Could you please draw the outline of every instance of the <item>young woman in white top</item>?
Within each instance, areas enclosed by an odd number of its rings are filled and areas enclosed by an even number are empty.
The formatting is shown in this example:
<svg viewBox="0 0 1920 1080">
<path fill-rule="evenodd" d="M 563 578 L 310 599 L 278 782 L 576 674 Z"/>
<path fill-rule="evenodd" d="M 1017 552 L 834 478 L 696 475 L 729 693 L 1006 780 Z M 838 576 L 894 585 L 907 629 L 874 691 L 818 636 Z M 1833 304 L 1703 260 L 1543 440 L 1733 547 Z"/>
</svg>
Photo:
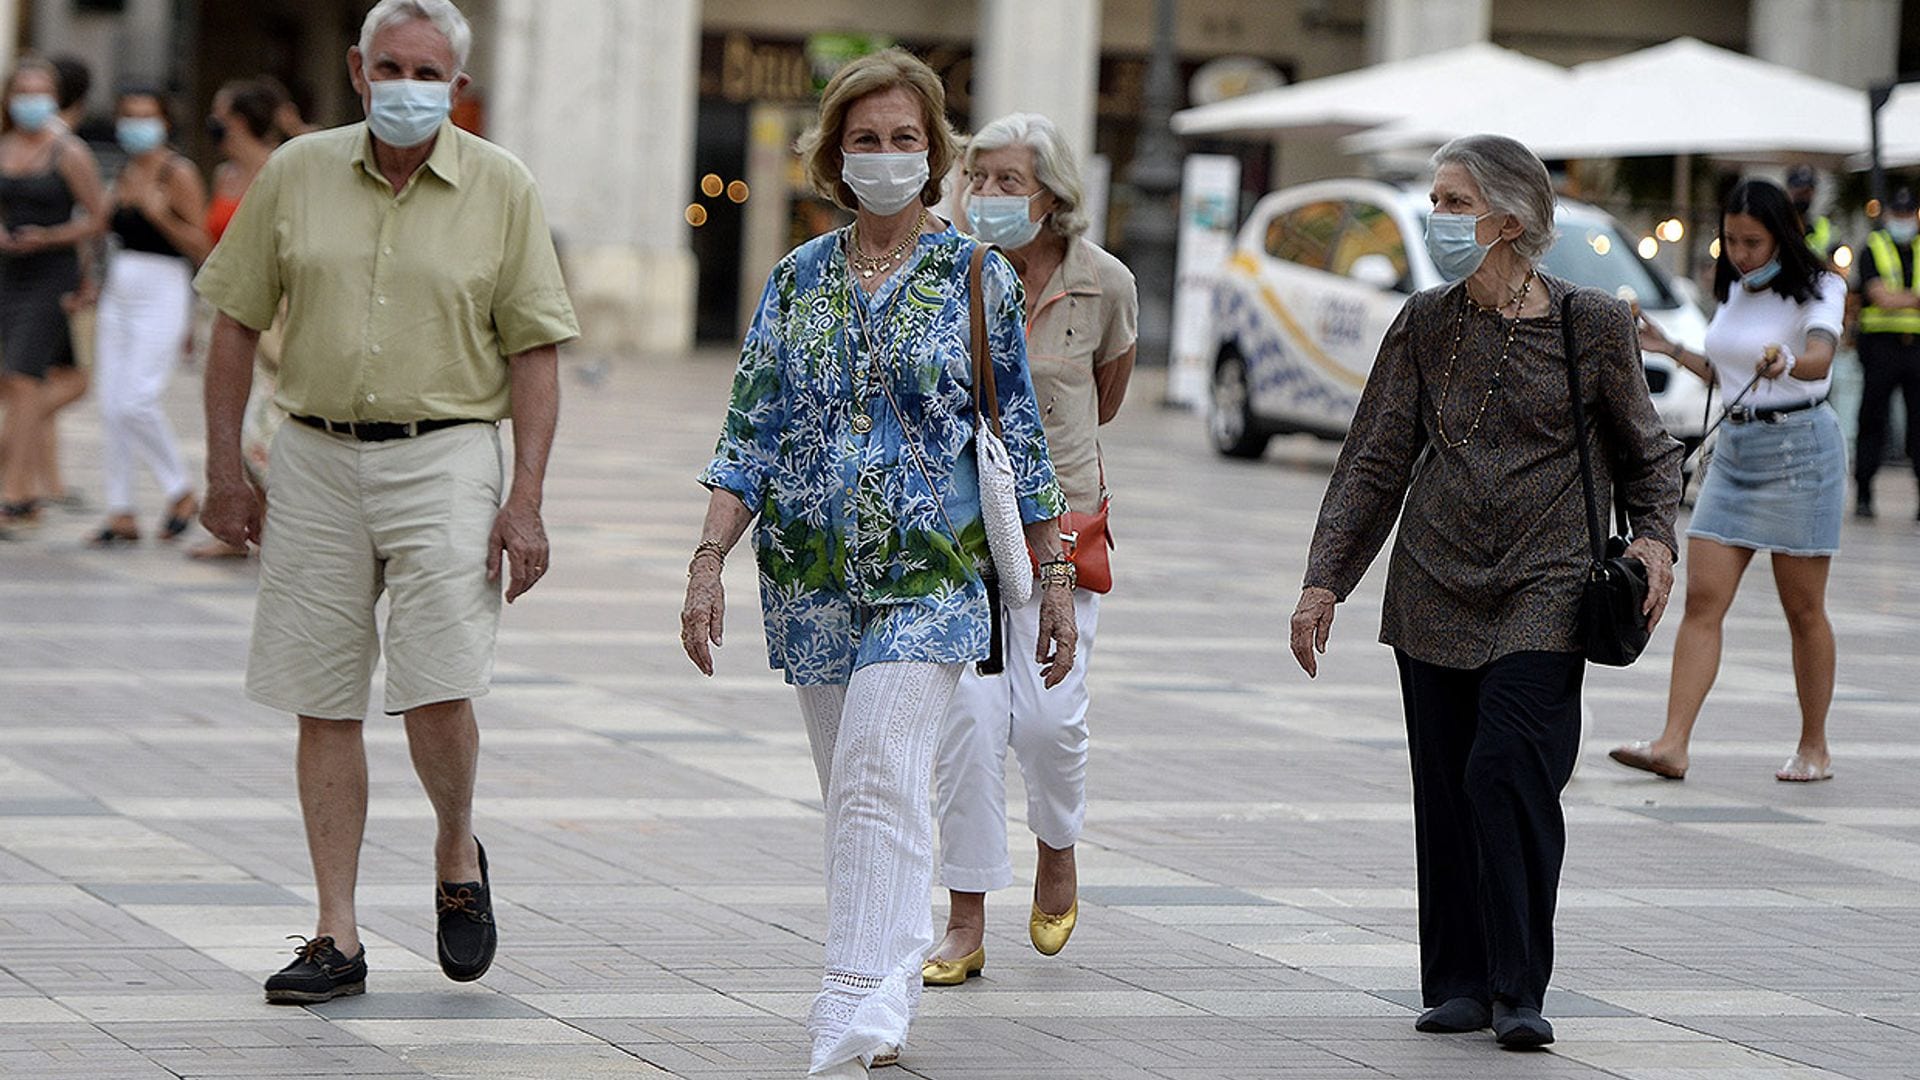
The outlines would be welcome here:
<svg viewBox="0 0 1920 1080">
<path fill-rule="evenodd" d="M 1811 254 L 1784 190 L 1766 180 L 1746 180 L 1731 189 L 1723 211 L 1715 289 L 1720 304 L 1707 333 L 1704 356 L 1681 348 L 1643 320 L 1639 331 L 1643 349 L 1661 352 L 1721 389 L 1728 411 L 1688 529 L 1686 606 L 1675 647 L 1665 731 L 1658 738 L 1615 748 L 1614 760 L 1673 779 L 1685 777 L 1691 731 L 1719 669 L 1723 619 L 1755 553 L 1767 551 L 1792 638 L 1792 659 L 1802 723 L 1797 750 L 1775 775 L 1781 781 L 1818 781 L 1831 777 L 1825 722 L 1834 687 L 1835 642 L 1824 604 L 1831 557 L 1837 552 L 1846 483 L 1846 447 L 1839 420 L 1826 401 L 1835 346 L 1842 331 L 1846 286 Z"/>
</svg>

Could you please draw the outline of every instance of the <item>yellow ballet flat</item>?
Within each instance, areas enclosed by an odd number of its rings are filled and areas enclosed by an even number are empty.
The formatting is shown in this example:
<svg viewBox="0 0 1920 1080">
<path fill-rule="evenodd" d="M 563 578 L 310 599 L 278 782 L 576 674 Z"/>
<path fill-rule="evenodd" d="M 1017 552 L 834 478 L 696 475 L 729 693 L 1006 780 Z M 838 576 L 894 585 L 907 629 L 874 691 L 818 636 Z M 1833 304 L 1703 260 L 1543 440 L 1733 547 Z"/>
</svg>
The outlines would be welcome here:
<svg viewBox="0 0 1920 1080">
<path fill-rule="evenodd" d="M 1035 949 L 1044 955 L 1051 956 L 1060 952 L 1068 942 L 1077 922 L 1077 897 L 1066 913 L 1054 915 L 1043 912 L 1037 904 L 1033 905 L 1030 917 L 1030 938 Z"/>
<path fill-rule="evenodd" d="M 927 986 L 954 986 L 961 985 L 970 978 L 982 972 L 984 967 L 985 954 L 984 945 L 962 958 L 947 960 L 928 960 L 922 964 L 923 984 Z"/>
</svg>

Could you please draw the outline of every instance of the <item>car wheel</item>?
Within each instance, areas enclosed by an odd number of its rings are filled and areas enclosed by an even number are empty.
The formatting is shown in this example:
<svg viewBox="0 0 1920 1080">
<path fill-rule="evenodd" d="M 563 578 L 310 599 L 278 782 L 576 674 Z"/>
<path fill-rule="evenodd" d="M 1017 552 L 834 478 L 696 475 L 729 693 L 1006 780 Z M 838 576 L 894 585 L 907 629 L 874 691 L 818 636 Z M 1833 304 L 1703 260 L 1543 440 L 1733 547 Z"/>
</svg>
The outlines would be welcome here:
<svg viewBox="0 0 1920 1080">
<path fill-rule="evenodd" d="M 1259 423 L 1252 412 L 1250 380 L 1244 359 L 1230 347 L 1223 351 L 1216 365 L 1212 388 L 1209 421 L 1210 434 L 1216 450 L 1224 456 L 1255 460 L 1263 455 L 1271 436 Z"/>
</svg>

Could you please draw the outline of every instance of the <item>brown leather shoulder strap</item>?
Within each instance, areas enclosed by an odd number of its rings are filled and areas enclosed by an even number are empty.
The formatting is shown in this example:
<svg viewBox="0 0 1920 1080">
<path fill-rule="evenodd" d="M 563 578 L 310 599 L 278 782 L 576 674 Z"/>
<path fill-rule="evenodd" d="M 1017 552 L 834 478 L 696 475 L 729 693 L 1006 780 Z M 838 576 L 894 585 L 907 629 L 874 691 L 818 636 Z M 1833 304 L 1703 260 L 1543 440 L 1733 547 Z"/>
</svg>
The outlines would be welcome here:
<svg viewBox="0 0 1920 1080">
<path fill-rule="evenodd" d="M 974 405 L 977 420 L 984 413 L 996 435 L 1003 435 L 996 383 L 988 345 L 982 277 L 982 270 L 990 245 L 976 243 L 971 258 L 969 272 L 970 333 L 974 380 Z"/>
</svg>

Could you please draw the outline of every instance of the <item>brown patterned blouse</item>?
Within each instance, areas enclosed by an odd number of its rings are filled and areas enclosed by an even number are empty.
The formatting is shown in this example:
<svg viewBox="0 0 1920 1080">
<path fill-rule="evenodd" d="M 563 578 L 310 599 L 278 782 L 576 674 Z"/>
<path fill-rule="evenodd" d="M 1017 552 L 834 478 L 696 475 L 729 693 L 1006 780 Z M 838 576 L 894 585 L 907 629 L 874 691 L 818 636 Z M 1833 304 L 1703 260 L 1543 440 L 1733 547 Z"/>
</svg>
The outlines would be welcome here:
<svg viewBox="0 0 1920 1080">
<path fill-rule="evenodd" d="M 1519 650 L 1577 652 L 1576 615 L 1590 553 L 1561 332 L 1560 303 L 1572 284 L 1543 274 L 1552 301 L 1546 315 L 1520 321 L 1503 371 L 1496 371 L 1510 325 L 1504 317 L 1470 302 L 1462 282 L 1412 296 L 1382 344 L 1322 504 L 1303 584 L 1327 588 L 1344 602 L 1400 520 L 1387 580 L 1380 640 L 1423 662 L 1469 670 Z M 1571 309 L 1598 494 L 1616 489 L 1635 533 L 1675 549 L 1674 524 L 1681 488 L 1682 445 L 1668 436 L 1649 398 L 1629 306 L 1597 289 L 1576 289 Z M 1457 334 L 1461 335 L 1451 392 L 1441 399 Z M 1439 413 L 1447 439 L 1436 436 L 1436 409 Z"/>
</svg>

